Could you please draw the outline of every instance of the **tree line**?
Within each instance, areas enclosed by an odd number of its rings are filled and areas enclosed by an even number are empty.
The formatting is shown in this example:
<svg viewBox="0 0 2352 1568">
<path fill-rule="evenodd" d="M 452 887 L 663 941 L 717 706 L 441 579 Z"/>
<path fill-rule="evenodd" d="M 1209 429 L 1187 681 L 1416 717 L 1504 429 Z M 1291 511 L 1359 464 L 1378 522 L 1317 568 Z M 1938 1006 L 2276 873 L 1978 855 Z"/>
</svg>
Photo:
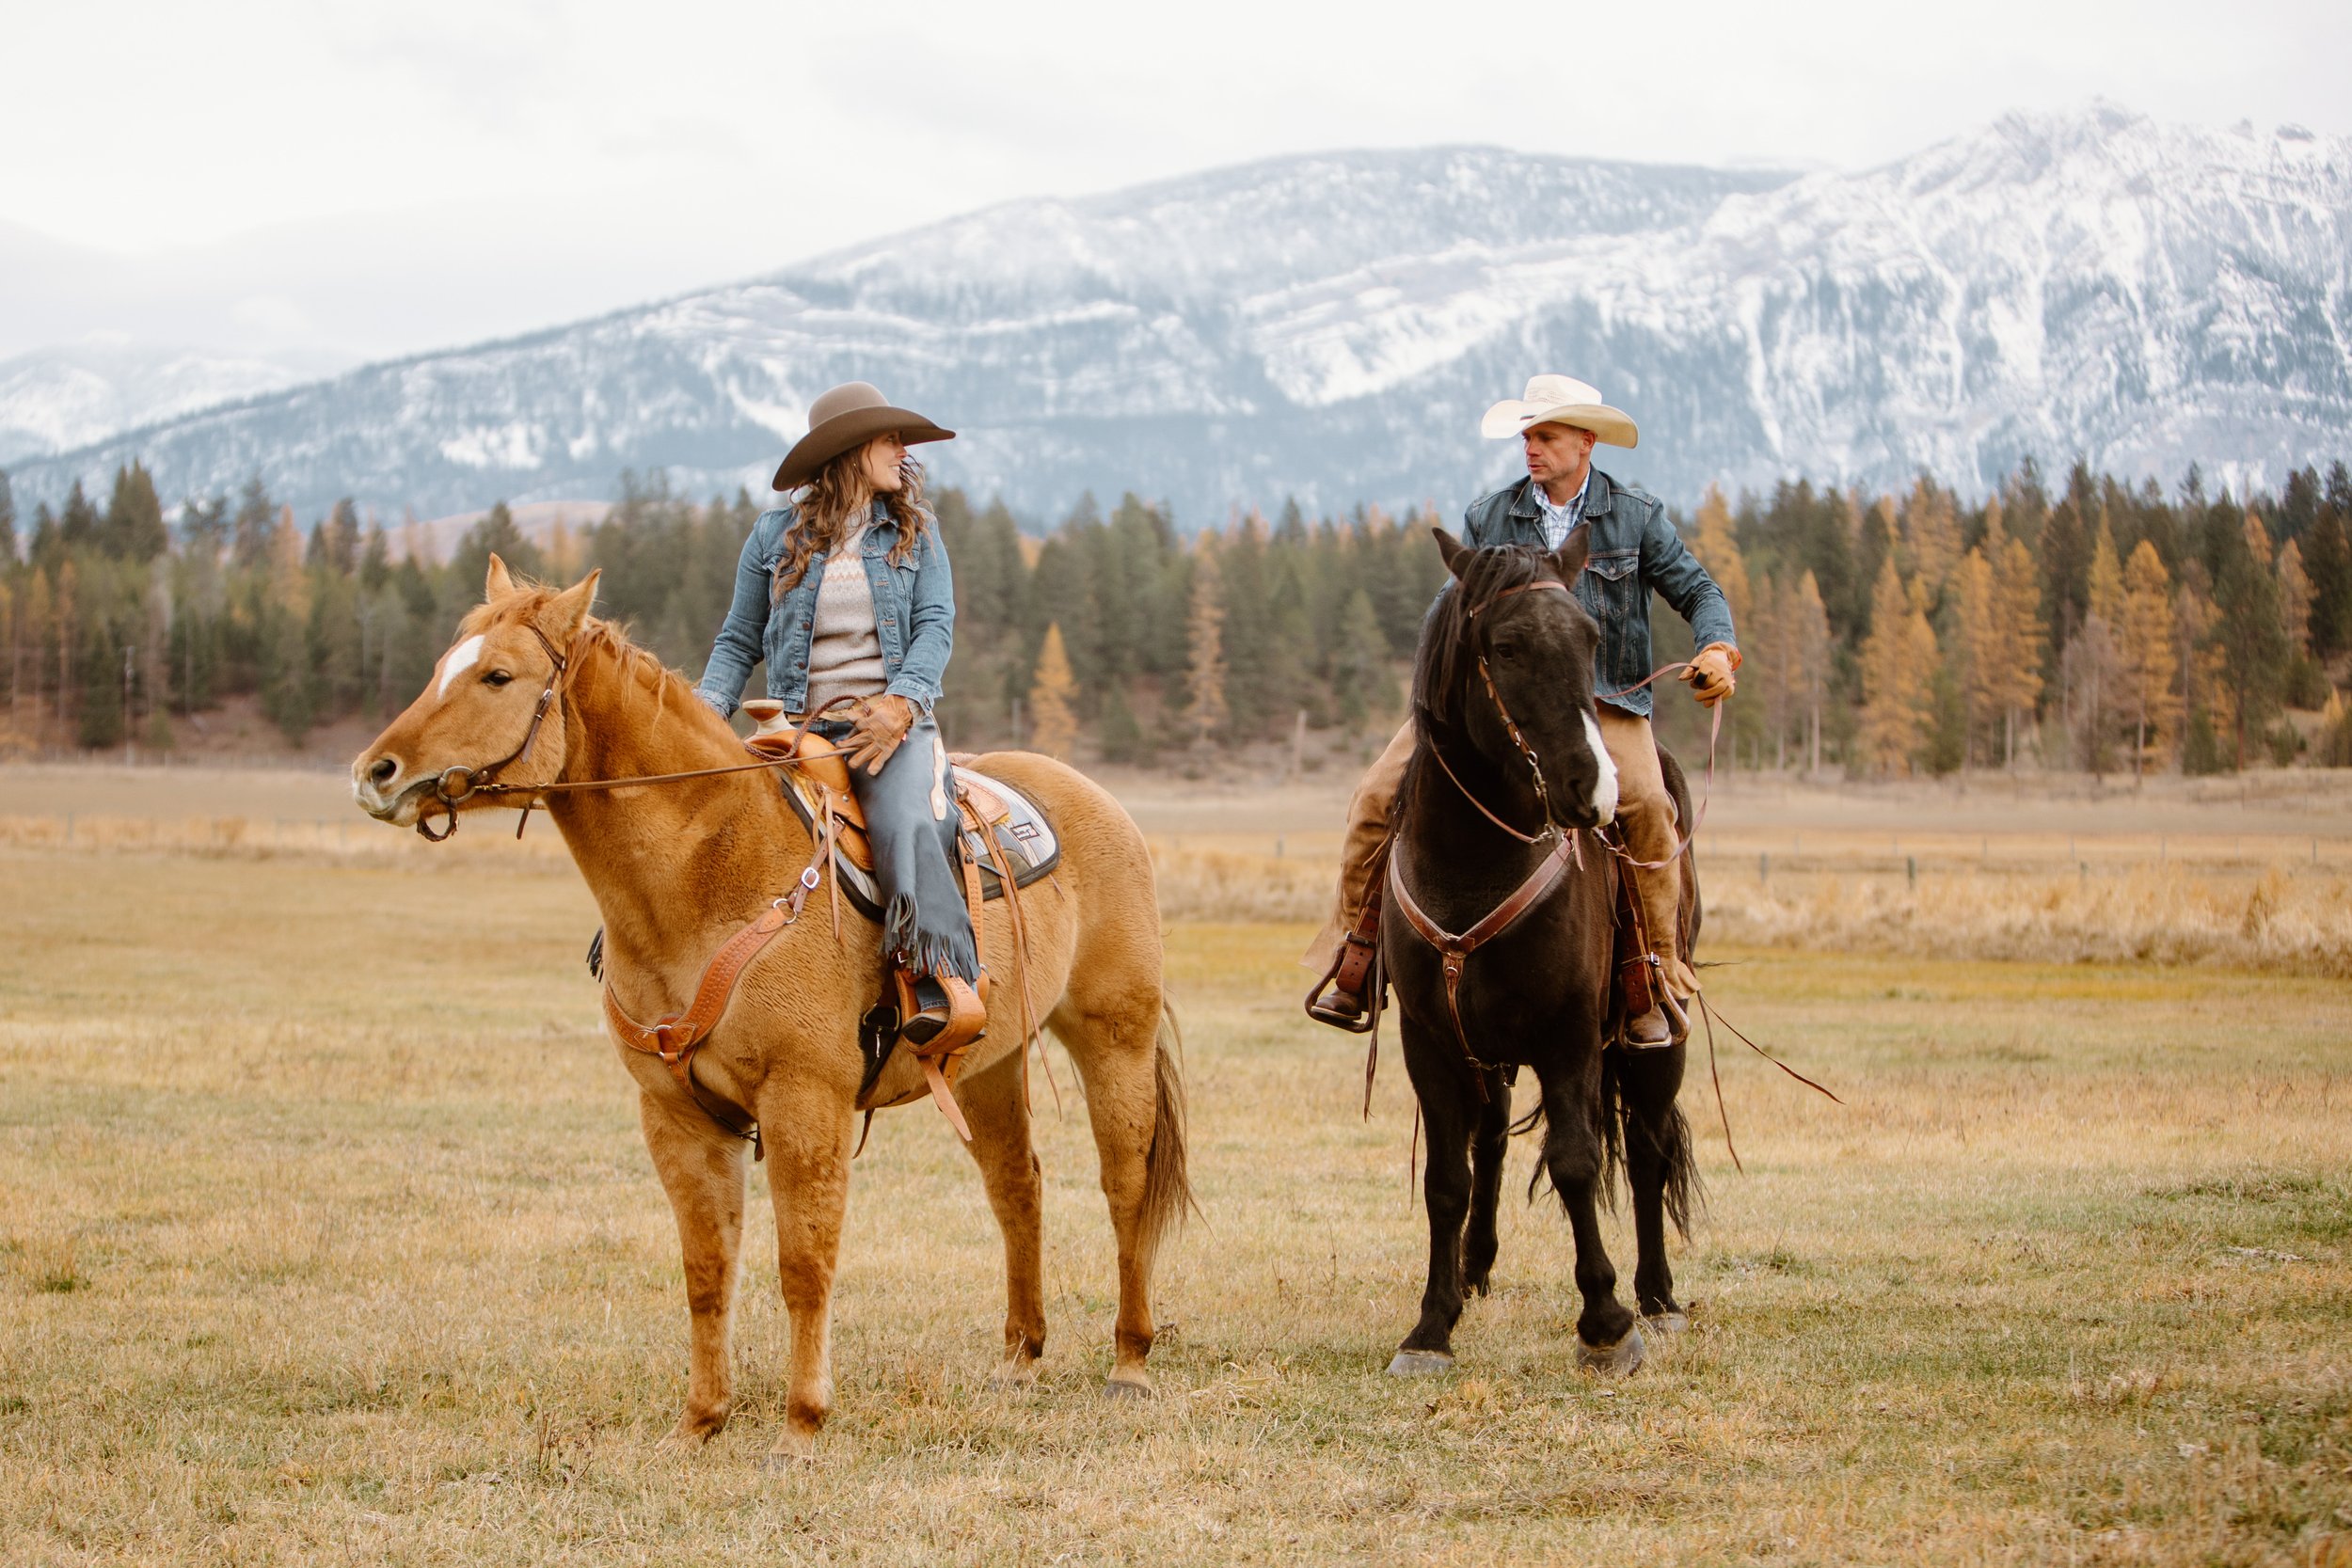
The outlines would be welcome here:
<svg viewBox="0 0 2352 1568">
<path fill-rule="evenodd" d="M 1858 774 L 1899 776 L 2022 765 L 2137 773 L 2177 767 L 2192 774 L 2232 771 L 2256 762 L 2352 764 L 2352 736 L 2338 686 L 2352 644 L 2352 477 L 2342 463 L 2295 471 L 2278 495 L 2211 490 L 2194 467 L 2169 493 L 2152 480 L 2134 485 L 2077 464 L 2054 493 L 2030 461 L 1973 506 L 1924 476 L 1900 497 L 1821 490 L 1799 482 L 1733 502 L 1711 491 L 1695 512 L 1690 542 L 1730 597 L 1747 661 L 1729 729 L 1740 755 L 1756 767 L 1835 764 Z M 2318 710 L 2317 743 L 2291 720 L 2289 709 Z"/>
<path fill-rule="evenodd" d="M 2211 772 L 2299 757 L 2352 765 L 2352 732 L 2337 685 L 2352 645 L 2352 475 L 2298 470 L 2278 495 L 2211 492 L 2194 468 L 2170 492 L 2075 467 L 2055 491 L 2029 463 L 1976 503 L 1924 477 L 1899 497 L 1784 483 L 1768 495 L 1710 493 L 1679 527 L 1729 597 L 1747 661 L 1726 728 L 1732 764 L 1896 776 L 2019 766 Z M 254 477 L 239 492 L 188 499 L 168 515 L 146 469 L 120 469 L 103 506 L 81 489 L 21 520 L 0 474 L 1 748 L 170 746 L 180 726 L 230 701 L 253 701 L 292 743 L 338 717 L 388 717 L 421 689 L 497 551 L 519 573 L 559 580 L 604 568 L 600 608 L 676 668 L 697 673 L 732 593 L 737 557 L 759 510 L 745 492 L 696 502 L 657 474 L 622 476 L 616 505 L 594 525 L 527 539 L 501 502 L 438 560 L 406 521 L 386 527 L 346 499 L 305 526 Z M 1444 577 L 1428 531 L 1437 511 L 1308 518 L 1295 503 L 1183 537 L 1166 509 L 1127 495 L 1106 513 L 1089 497 L 1040 538 L 1004 508 L 946 490 L 935 504 L 958 585 L 958 643 L 939 717 L 957 746 L 1019 743 L 1141 764 L 1321 734 L 1368 737 L 1400 718 L 1406 672 L 1423 612 Z M 1688 757 L 1705 743 L 1695 708 L 1661 702 L 1661 732 Z M 1652 617 L 1660 662 L 1688 655 L 1688 631 L 1662 605 Z"/>
</svg>

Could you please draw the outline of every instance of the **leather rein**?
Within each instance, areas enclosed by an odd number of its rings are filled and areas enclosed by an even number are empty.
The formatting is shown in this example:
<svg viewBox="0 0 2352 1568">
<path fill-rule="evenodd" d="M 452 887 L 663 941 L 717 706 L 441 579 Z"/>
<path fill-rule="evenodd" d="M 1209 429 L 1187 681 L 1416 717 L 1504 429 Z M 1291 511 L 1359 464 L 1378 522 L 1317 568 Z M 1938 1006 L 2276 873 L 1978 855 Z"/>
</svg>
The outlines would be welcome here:
<svg viewBox="0 0 2352 1568">
<path fill-rule="evenodd" d="M 551 782 L 538 784 L 516 784 L 498 782 L 502 770 L 528 756 L 556 699 L 568 668 L 568 660 L 535 625 L 525 623 L 550 658 L 551 668 L 524 736 L 515 750 L 497 761 L 480 768 L 454 766 L 444 770 L 434 782 L 432 800 L 441 806 L 446 826 L 437 833 L 431 830 L 429 812 L 421 812 L 416 831 L 430 842 L 443 842 L 453 835 L 457 826 L 456 806 L 477 796 L 493 799 L 518 795 L 528 797 L 516 835 L 519 839 L 538 797 L 549 794 L 600 791 L 632 786 L 668 784 L 762 769 L 794 768 L 803 766 L 798 755 L 789 753 L 739 764 L 651 775 L 637 775 L 615 779 Z M 829 710 L 853 699 L 836 698 L 803 720 L 794 740 Z"/>
</svg>

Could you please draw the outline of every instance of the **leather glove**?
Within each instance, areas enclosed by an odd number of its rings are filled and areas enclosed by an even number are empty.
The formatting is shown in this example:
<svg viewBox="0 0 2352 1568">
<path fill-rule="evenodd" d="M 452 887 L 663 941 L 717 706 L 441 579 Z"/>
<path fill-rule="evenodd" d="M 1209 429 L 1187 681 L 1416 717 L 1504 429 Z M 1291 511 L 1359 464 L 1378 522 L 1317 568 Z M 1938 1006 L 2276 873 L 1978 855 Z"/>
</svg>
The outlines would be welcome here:
<svg viewBox="0 0 2352 1568">
<path fill-rule="evenodd" d="M 848 738 L 850 768 L 863 768 L 871 776 L 878 776 L 912 727 L 916 716 L 913 703 L 903 696 L 885 694 L 864 703 Z"/>
<path fill-rule="evenodd" d="M 1679 677 L 1692 686 L 1693 698 L 1704 705 L 1713 706 L 1734 693 L 1736 687 L 1734 673 L 1743 661 L 1740 650 L 1729 644 L 1715 641 L 1695 655 Z"/>
</svg>

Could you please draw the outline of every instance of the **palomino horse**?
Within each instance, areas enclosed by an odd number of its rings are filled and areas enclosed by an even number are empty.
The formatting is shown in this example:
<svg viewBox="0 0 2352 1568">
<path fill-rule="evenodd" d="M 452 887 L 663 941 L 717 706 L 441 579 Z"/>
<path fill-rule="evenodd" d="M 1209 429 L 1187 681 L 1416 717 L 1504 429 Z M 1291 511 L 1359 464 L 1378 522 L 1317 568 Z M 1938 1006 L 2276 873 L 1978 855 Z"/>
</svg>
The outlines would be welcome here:
<svg viewBox="0 0 2352 1568">
<path fill-rule="evenodd" d="M 633 1020 L 685 1012 L 715 951 L 791 891 L 815 845 L 767 769 L 609 790 L 596 783 L 733 767 L 748 757 L 735 733 L 675 673 L 592 614 L 597 574 L 564 592 L 516 584 L 493 556 L 484 605 L 469 614 L 424 691 L 354 762 L 354 795 L 373 817 L 408 827 L 453 792 L 463 813 L 486 798 L 443 782 L 498 775 L 510 801 L 552 785 L 545 803 L 603 913 L 605 974 L 615 1004 Z M 1081 774 L 1041 755 L 1009 752 L 985 758 L 987 769 L 1030 795 L 1049 815 L 1064 847 L 1057 873 L 1021 895 L 1026 973 L 1016 974 L 1005 903 L 990 904 L 982 940 L 995 974 L 989 1033 L 969 1056 L 955 1091 L 1005 1246 L 1009 1299 L 1000 1380 L 1029 1382 L 1044 1343 L 1040 1167 L 1032 1149 L 1024 1069 L 1023 981 L 1038 1018 L 1065 1044 L 1082 1077 L 1118 1246 L 1119 1302 L 1109 1394 L 1149 1394 L 1150 1277 L 1157 1245 L 1188 1206 L 1182 1089 L 1171 1053 L 1152 866 L 1137 828 L 1114 800 Z M 859 1108 L 921 1100 L 925 1079 L 909 1053 L 898 1052 L 863 1100 L 859 1019 L 881 994 L 878 933 L 853 914 L 839 938 L 817 903 L 759 951 L 691 1065 L 692 1093 L 657 1057 L 614 1045 L 638 1087 L 642 1130 L 678 1223 L 691 1319 L 687 1403 L 671 1440 L 696 1445 L 724 1427 L 734 1396 L 729 1344 L 752 1146 L 716 1124 L 696 1095 L 748 1111 L 765 1145 L 791 1341 L 787 1418 L 772 1456 L 808 1458 L 831 1403 L 830 1314 Z"/>
<path fill-rule="evenodd" d="M 1585 562 L 1588 535 L 1581 530 L 1554 555 L 1521 546 L 1470 550 L 1439 529 L 1439 546 L 1455 583 L 1424 626 L 1413 686 L 1419 741 L 1398 800 L 1381 958 L 1399 1002 L 1405 1059 L 1430 1136 L 1424 1192 L 1431 1242 L 1422 1309 L 1390 1367 L 1400 1375 L 1452 1367 L 1452 1335 L 1468 1291 L 1486 1292 L 1497 1253 L 1496 1212 L 1509 1128 L 1510 1085 L 1520 1065 L 1534 1069 L 1541 1095 L 1526 1124 L 1545 1127 L 1542 1161 L 1573 1227 L 1580 1364 L 1629 1372 L 1643 1357 L 1641 1329 L 1615 1295 L 1615 1273 L 1600 1236 L 1597 1207 L 1621 1151 L 1633 1193 L 1639 1254 L 1635 1290 L 1644 1317 L 1661 1329 L 1682 1324 L 1664 1254 L 1663 1217 L 1686 1222 L 1695 1179 L 1687 1127 L 1675 1102 L 1683 1072 L 1683 1045 L 1632 1052 L 1613 1041 L 1613 949 L 1618 870 L 1596 829 L 1613 817 L 1617 784 L 1592 710 L 1597 625 L 1569 590 Z M 1685 930 L 1695 936 L 1695 879 L 1685 863 Z M 1678 769 L 1661 753 L 1685 822 L 1691 812 Z"/>
</svg>

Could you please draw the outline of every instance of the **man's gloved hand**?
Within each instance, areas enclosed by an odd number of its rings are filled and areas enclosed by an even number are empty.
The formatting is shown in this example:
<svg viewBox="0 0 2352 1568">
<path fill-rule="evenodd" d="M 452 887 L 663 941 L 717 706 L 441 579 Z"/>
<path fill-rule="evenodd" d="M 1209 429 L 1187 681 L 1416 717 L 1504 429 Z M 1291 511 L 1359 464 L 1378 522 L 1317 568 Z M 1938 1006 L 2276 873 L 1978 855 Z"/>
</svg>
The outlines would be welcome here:
<svg viewBox="0 0 2352 1568">
<path fill-rule="evenodd" d="M 1693 698 L 1704 705 L 1712 706 L 1732 694 L 1736 686 L 1734 673 L 1742 662 L 1740 651 L 1730 644 L 1715 641 L 1697 653 L 1679 677 L 1692 686 Z"/>
<path fill-rule="evenodd" d="M 864 768 L 870 775 L 878 776 L 914 721 L 916 715 L 913 703 L 903 696 L 885 694 L 864 703 L 848 739 L 850 768 Z"/>
</svg>

